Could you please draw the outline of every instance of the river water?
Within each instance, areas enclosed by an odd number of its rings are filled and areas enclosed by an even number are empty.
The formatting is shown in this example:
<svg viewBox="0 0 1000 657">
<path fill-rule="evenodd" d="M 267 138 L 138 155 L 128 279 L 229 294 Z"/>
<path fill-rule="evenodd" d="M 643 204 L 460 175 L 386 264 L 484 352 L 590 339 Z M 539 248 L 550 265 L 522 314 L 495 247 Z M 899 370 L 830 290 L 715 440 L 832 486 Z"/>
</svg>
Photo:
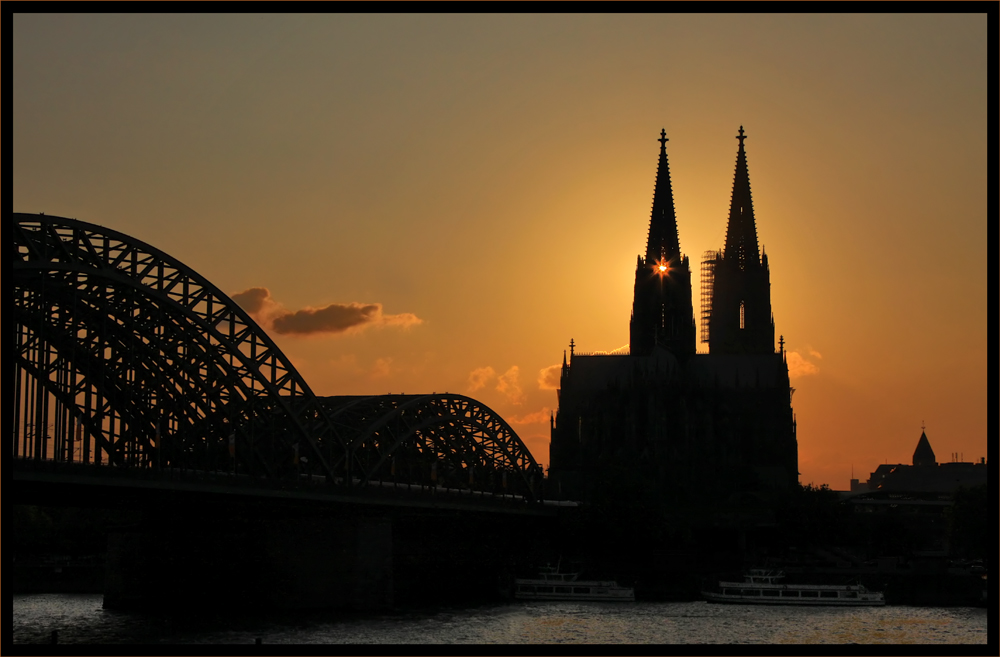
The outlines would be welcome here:
<svg viewBox="0 0 1000 657">
<path fill-rule="evenodd" d="M 945 608 L 893 606 L 870 608 L 799 607 L 764 607 L 686 602 L 679 603 L 523 602 L 467 608 L 403 611 L 379 614 L 287 613 L 257 617 L 233 614 L 164 615 L 105 611 L 100 594 L 35 594 L 13 596 L 13 644 L 48 643 L 55 629 L 59 643 L 224 644 L 253 644 L 258 637 L 265 644 L 784 644 L 964 644 L 987 643 L 987 609 L 978 608 Z"/>
</svg>

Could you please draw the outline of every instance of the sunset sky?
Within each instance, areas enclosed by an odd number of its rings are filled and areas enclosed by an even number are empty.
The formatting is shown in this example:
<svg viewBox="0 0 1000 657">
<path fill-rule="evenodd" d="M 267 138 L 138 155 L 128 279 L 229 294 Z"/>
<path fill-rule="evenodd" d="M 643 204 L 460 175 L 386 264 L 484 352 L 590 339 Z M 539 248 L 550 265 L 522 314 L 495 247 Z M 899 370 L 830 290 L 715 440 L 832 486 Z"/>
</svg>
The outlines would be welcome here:
<svg viewBox="0 0 1000 657">
<path fill-rule="evenodd" d="M 13 211 L 75 217 L 130 234 L 180 259 L 253 312 L 319 395 L 452 392 L 475 396 L 509 421 L 541 463 L 548 465 L 549 416 L 558 403 L 546 369 L 560 363 L 571 337 L 581 352 L 614 350 L 628 344 L 635 259 L 645 248 L 661 128 L 665 128 L 682 252 L 691 257 L 697 314 L 701 254 L 724 243 L 740 125 L 744 128 L 759 240 L 769 258 L 775 331 L 786 338 L 798 426 L 800 481 L 846 489 L 852 472 L 863 481 L 880 463 L 910 463 L 923 424 L 939 461 L 987 456 L 987 15 L 83 15 L 13 15 Z"/>
</svg>

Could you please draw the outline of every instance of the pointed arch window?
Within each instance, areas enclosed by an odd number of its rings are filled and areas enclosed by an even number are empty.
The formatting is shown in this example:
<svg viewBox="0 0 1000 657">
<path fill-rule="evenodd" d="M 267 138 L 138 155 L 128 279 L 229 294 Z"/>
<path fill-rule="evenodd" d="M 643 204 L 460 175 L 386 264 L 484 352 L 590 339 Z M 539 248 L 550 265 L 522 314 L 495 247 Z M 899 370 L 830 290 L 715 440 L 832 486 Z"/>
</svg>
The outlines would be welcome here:
<svg viewBox="0 0 1000 657">
<path fill-rule="evenodd" d="M 745 305 L 743 301 L 741 301 L 740 306 L 740 330 L 745 330 Z"/>
</svg>

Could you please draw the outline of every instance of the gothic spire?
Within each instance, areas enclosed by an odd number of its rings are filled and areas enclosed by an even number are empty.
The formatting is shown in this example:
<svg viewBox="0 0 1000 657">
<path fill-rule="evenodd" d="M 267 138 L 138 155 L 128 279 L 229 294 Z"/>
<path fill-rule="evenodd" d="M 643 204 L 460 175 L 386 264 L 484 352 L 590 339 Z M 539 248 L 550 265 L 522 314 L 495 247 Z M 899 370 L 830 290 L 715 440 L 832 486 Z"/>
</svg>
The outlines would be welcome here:
<svg viewBox="0 0 1000 657">
<path fill-rule="evenodd" d="M 739 143 L 729 219 L 728 223 L 724 255 L 725 259 L 735 259 L 739 261 L 741 269 L 745 269 L 748 263 L 759 264 L 760 259 L 747 164 L 744 141 L 747 137 L 744 134 L 743 126 L 740 126 L 738 138 Z"/>
<path fill-rule="evenodd" d="M 665 136 L 665 130 L 661 130 L 659 159 L 645 259 L 647 264 L 654 263 L 663 257 L 668 261 L 680 257 L 679 239 L 670 177 L 665 145 L 668 140 Z"/>
</svg>

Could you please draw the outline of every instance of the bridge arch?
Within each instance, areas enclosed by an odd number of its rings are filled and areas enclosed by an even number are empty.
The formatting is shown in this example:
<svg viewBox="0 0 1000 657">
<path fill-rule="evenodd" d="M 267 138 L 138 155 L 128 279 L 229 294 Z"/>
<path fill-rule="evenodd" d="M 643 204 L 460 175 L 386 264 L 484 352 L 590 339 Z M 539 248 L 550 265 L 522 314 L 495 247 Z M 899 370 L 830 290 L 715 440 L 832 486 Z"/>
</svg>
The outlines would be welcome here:
<svg viewBox="0 0 1000 657">
<path fill-rule="evenodd" d="M 353 422 L 366 428 L 350 442 L 348 449 L 360 471 L 355 474 L 364 484 L 376 481 L 429 481 L 448 487 L 485 489 L 500 492 L 507 490 L 527 490 L 533 492 L 541 485 L 542 471 L 527 448 L 506 421 L 487 406 L 472 398 L 457 394 L 436 394 L 422 395 L 390 395 L 366 397 L 329 397 L 320 399 L 332 418 L 353 418 Z"/>
<path fill-rule="evenodd" d="M 7 396 L 14 458 L 153 470 L 176 469 L 231 472 L 265 480 L 320 479 L 338 487 L 388 478 L 424 481 L 423 467 L 433 481 L 487 488 L 505 487 L 533 498 L 542 472 L 514 431 L 496 413 L 474 399 L 460 395 L 390 395 L 374 397 L 317 397 L 287 358 L 250 315 L 206 279 L 170 255 L 123 233 L 74 219 L 14 213 L 10 225 L 13 286 L 13 396 Z"/>
<path fill-rule="evenodd" d="M 11 225 L 14 287 L 15 378 L 13 454 L 34 459 L 104 464 L 123 467 L 175 467 L 204 470 L 233 468 L 259 477 L 282 479 L 294 474 L 293 445 L 311 453 L 315 469 L 333 479 L 329 456 L 346 448 L 345 436 L 325 418 L 308 385 L 268 336 L 247 313 L 207 280 L 173 257 L 133 237 L 94 224 L 53 216 L 15 214 Z M 269 439 L 254 440 L 258 431 Z"/>
</svg>

